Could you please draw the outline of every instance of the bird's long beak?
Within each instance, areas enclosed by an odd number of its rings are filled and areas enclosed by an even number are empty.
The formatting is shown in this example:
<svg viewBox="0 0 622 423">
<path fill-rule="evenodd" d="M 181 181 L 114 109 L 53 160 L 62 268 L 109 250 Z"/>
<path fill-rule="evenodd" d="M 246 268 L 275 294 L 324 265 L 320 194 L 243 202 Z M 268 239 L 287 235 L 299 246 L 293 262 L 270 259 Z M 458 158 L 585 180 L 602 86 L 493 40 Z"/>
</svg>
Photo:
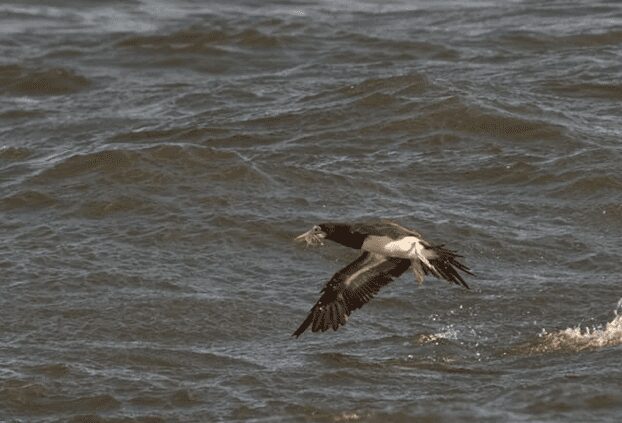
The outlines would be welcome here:
<svg viewBox="0 0 622 423">
<path fill-rule="evenodd" d="M 326 236 L 326 234 L 322 232 L 315 232 L 316 226 L 310 230 L 300 235 L 293 240 L 298 241 L 302 241 L 306 242 L 307 246 L 312 245 L 310 246 L 323 245 L 323 240 Z"/>
<path fill-rule="evenodd" d="M 305 241 L 311 237 L 313 236 L 313 229 L 310 230 L 294 238 L 294 241 L 300 242 Z"/>
</svg>

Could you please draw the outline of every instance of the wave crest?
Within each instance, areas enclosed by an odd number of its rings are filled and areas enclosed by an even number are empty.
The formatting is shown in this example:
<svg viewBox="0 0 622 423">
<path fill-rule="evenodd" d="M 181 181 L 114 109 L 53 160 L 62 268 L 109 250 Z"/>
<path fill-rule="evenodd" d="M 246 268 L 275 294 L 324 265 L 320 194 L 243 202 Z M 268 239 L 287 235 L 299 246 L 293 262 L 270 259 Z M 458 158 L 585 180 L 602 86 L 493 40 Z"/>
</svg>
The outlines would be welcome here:
<svg viewBox="0 0 622 423">
<path fill-rule="evenodd" d="M 91 85 L 91 81 L 85 77 L 69 69 L 59 68 L 51 68 L 38 70 L 25 68 L 18 65 L 5 65 L 0 67 L 0 93 L 4 92 L 16 95 L 38 96 L 71 94 L 87 88 Z"/>
<path fill-rule="evenodd" d="M 612 321 L 606 323 L 604 327 L 589 327 L 581 328 L 578 324 L 577 326 L 550 333 L 543 329 L 540 335 L 541 341 L 532 348 L 532 352 L 549 352 L 562 350 L 579 351 L 590 349 L 608 347 L 622 344 L 622 297 L 618 302 L 614 313 L 614 317 Z"/>
</svg>

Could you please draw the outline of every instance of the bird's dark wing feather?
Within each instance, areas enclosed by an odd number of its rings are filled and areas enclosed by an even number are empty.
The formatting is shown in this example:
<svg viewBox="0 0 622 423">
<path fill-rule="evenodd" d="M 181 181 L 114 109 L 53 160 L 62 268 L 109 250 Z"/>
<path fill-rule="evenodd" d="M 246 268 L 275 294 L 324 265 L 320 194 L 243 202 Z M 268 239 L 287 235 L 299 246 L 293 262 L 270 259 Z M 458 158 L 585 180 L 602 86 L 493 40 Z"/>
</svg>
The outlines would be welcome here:
<svg viewBox="0 0 622 423">
<path fill-rule="evenodd" d="M 325 331 L 331 328 L 336 331 L 340 325 L 345 325 L 347 318 L 352 311 L 361 307 L 372 299 L 375 294 L 384 286 L 405 272 L 410 267 L 410 259 L 390 258 L 368 252 L 364 252 L 356 259 L 334 275 L 322 290 L 320 298 L 310 311 L 307 317 L 293 335 L 299 337 L 310 325 L 313 332 Z"/>
</svg>

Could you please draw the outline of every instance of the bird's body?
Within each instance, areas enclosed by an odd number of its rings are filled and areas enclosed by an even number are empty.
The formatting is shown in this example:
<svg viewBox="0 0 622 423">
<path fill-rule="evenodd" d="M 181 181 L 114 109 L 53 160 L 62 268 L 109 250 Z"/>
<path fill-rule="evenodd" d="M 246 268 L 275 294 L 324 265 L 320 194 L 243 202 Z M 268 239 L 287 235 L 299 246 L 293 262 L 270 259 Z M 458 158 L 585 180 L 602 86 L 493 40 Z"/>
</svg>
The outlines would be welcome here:
<svg viewBox="0 0 622 423">
<path fill-rule="evenodd" d="M 351 311 L 360 307 L 373 298 L 380 288 L 399 276 L 411 267 L 418 282 L 422 284 L 424 276 L 430 273 L 439 278 L 445 279 L 468 288 L 457 269 L 471 275 L 470 269 L 458 260 L 459 255 L 440 246 L 431 246 L 419 233 L 389 221 L 348 224 L 334 223 L 326 223 L 314 226 L 311 230 L 301 235 L 295 239 L 306 241 L 308 245 L 323 244 L 323 239 L 328 239 L 348 247 L 364 251 L 358 258 L 335 274 L 323 289 L 321 297 L 311 310 L 306 319 L 293 335 L 298 336 L 311 326 L 313 331 L 324 331 L 332 327 L 335 331 L 340 325 L 344 325 Z"/>
<path fill-rule="evenodd" d="M 408 258 L 412 260 L 418 259 L 427 261 L 424 245 L 421 243 L 421 239 L 414 236 L 407 236 L 397 239 L 393 239 L 387 236 L 368 236 L 363 243 L 361 247 L 363 250 L 391 257 Z"/>
</svg>

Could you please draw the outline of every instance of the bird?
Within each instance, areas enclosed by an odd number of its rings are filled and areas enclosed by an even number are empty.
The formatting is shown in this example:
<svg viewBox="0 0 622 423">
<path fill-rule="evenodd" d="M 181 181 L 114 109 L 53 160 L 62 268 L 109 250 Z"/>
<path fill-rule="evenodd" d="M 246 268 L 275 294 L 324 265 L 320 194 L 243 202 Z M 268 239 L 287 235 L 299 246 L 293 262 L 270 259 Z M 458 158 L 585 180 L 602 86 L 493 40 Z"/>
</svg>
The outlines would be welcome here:
<svg viewBox="0 0 622 423">
<path fill-rule="evenodd" d="M 344 325 L 352 311 L 361 307 L 371 300 L 381 288 L 400 276 L 410 267 L 418 284 L 423 283 L 424 276 L 428 274 L 470 289 L 458 271 L 474 276 L 469 267 L 458 260 L 464 257 L 440 245 L 433 245 L 424 239 L 421 234 L 389 220 L 379 220 L 374 222 L 348 223 L 335 223 L 331 222 L 315 225 L 308 231 L 296 237 L 295 240 L 305 242 L 309 246 L 324 245 L 324 240 L 329 240 L 350 248 L 362 250 L 361 254 L 352 262 L 334 274 L 321 291 L 320 297 L 309 312 L 306 318 L 292 335 L 297 338 L 311 326 L 312 332 L 325 331 L 331 328 L 335 330 Z"/>
</svg>

